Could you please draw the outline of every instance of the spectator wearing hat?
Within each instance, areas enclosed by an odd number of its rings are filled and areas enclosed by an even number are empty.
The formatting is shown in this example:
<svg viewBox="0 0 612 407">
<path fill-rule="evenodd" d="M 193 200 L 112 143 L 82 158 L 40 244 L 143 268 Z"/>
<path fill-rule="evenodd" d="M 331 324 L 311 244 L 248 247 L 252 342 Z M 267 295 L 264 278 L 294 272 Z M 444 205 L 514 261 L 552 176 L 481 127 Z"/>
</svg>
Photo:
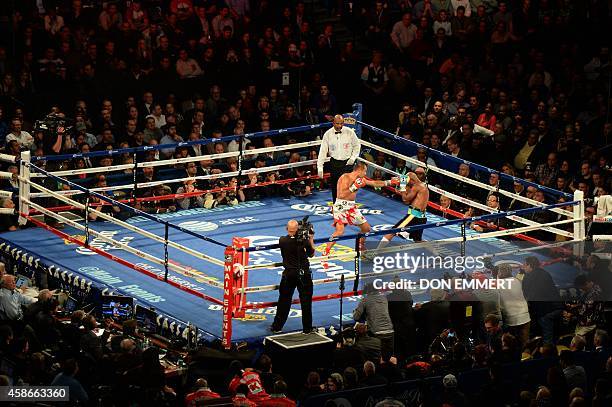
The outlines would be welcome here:
<svg viewBox="0 0 612 407">
<path fill-rule="evenodd" d="M 87 131 L 87 126 L 85 122 L 83 121 L 77 121 L 75 128 L 77 132 L 77 135 L 82 134 L 85 136 L 84 142 L 89 144 L 91 146 L 95 146 L 97 143 L 97 138 L 92 134 L 88 132 Z"/>
</svg>

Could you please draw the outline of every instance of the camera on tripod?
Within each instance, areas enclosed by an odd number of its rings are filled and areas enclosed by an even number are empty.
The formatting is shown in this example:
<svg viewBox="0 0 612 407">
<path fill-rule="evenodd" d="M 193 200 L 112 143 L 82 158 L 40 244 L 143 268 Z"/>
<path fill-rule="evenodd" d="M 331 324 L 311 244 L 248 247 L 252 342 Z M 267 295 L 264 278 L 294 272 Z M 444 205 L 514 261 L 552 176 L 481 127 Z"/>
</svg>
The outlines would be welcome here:
<svg viewBox="0 0 612 407">
<path fill-rule="evenodd" d="M 296 233 L 296 239 L 300 244 L 309 240 L 310 235 L 314 235 L 314 227 L 312 223 L 308 221 L 309 216 L 305 216 L 301 221 L 298 221 L 298 229 Z"/>
</svg>

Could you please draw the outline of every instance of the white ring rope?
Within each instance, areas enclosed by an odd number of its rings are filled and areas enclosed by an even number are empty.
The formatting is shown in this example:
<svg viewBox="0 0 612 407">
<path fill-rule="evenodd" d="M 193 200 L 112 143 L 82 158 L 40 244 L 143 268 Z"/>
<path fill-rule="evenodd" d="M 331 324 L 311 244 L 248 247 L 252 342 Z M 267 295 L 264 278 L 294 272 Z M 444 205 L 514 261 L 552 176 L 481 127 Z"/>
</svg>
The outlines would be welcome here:
<svg viewBox="0 0 612 407">
<path fill-rule="evenodd" d="M 498 213 L 499 211 L 477 202 L 472 201 L 436 187 L 428 183 L 428 188 L 433 191 L 446 196 L 452 199 L 474 207 L 491 213 Z M 509 215 L 505 218 L 524 224 L 532 226 L 540 227 L 544 230 L 567 237 L 573 238 L 573 234 L 569 232 L 556 228 L 546 227 L 550 224 L 542 224 L 514 215 Z M 401 175 L 393 171 L 361 158 L 358 159 L 365 162 L 369 165 L 391 174 L 398 176 Z M 543 204 L 538 203 L 538 207 Z M 567 211 L 562 211 L 565 213 L 570 213 Z"/>
<path fill-rule="evenodd" d="M 164 180 L 141 183 L 137 183 L 137 188 L 144 188 L 176 182 L 182 182 L 190 180 L 198 180 L 217 179 L 237 176 L 241 173 L 238 170 L 233 172 L 215 174 L 211 174 L 200 176 L 187 177 L 168 180 Z M 89 191 L 94 192 L 113 191 L 127 189 L 133 189 L 135 184 L 126 184 L 124 185 L 90 188 Z M 86 192 L 79 190 L 64 190 L 56 192 L 62 195 L 74 195 L 85 194 Z M 33 193 L 29 196 L 33 198 L 44 197 L 49 196 L 45 193 Z"/>
<path fill-rule="evenodd" d="M 221 179 L 235 177 L 241 175 L 257 174 L 297 167 L 313 165 L 317 163 L 317 160 L 308 160 L 295 163 L 290 163 L 258 168 L 252 168 L 247 170 L 204 175 L 198 176 L 180 178 L 168 180 L 154 181 L 136 184 L 136 189 L 151 187 L 171 183 L 175 183 L 194 180 Z M 122 185 L 90 188 L 89 191 L 95 192 L 114 191 L 134 188 L 134 184 L 126 184 Z M 80 190 L 62 190 L 64 191 L 56 191 L 62 195 L 76 195 L 86 193 Z M 45 193 L 32 193 L 30 198 L 36 198 L 49 196 Z M 290 146 L 294 147 L 299 144 L 291 144 Z M 325 162 L 330 160 L 326 157 Z M 277 148 L 278 147 L 272 147 L 268 149 Z M 149 163 L 157 163 L 155 162 L 146 162 Z"/>
<path fill-rule="evenodd" d="M 139 257 L 165 267 L 165 261 L 138 249 L 132 247 L 126 244 L 106 236 L 102 233 L 89 228 L 89 233 L 93 234 L 96 238 L 111 244 Z M 87 228 L 75 221 L 73 221 L 49 210 L 29 200 L 24 198 L 29 205 L 44 214 L 67 224 L 76 229 L 84 232 Z M 190 270 L 172 263 L 168 263 L 168 268 L 181 274 L 189 276 L 195 279 L 201 279 L 202 275 L 196 275 Z M 209 278 L 205 283 L 222 289 L 224 285 Z"/>
<path fill-rule="evenodd" d="M 58 171 L 49 172 L 49 174 L 60 177 L 65 176 L 105 172 L 109 172 L 128 169 L 134 169 L 135 165 L 138 168 L 162 166 L 163 165 L 174 165 L 184 163 L 229 158 L 238 156 L 240 152 L 228 152 L 226 153 L 222 153 L 203 156 L 188 157 L 156 161 L 146 161 L 128 164 L 120 164 L 108 166 Z M 44 178 L 48 175 L 41 173 L 32 173 L 32 177 Z M 106 158 L 110 156 L 102 156 Z"/>
<path fill-rule="evenodd" d="M 214 160 L 240 156 L 240 151 L 234 151 L 223 153 L 197 156 L 174 159 L 170 159 L 155 161 L 147 161 L 129 164 L 121 164 L 102 167 L 95 167 L 79 169 L 67 170 L 50 172 L 50 174 L 60 177 L 65 176 L 115 171 L 128 169 L 149 167 L 153 167 L 193 162 L 197 162 L 205 160 Z M 279 146 L 267 147 L 250 150 L 243 150 L 242 154 L 246 156 L 263 154 L 271 152 L 277 152 L 294 149 L 306 148 L 322 144 L 320 140 L 283 145 Z M 42 173 L 33 173 L 31 177 L 47 177 L 47 175 Z M 101 156 L 102 158 L 111 156 Z"/>
<path fill-rule="evenodd" d="M 404 248 L 411 249 L 415 249 L 426 246 L 432 246 L 432 244 L 445 243 L 459 243 L 463 241 L 463 237 L 453 237 L 431 241 L 414 243 L 403 246 L 396 246 L 373 251 L 373 255 L 390 252 L 396 252 Z M 521 228 L 509 230 L 490 232 L 474 235 L 466 236 L 467 241 L 477 240 L 491 238 L 525 232 L 539 229 L 539 226 L 527 226 Z M 245 289 L 245 293 L 256 292 L 274 291 L 278 289 L 279 285 L 268 285 L 262 286 L 249 287 Z M 327 278 L 325 279 L 313 280 L 313 284 L 323 284 L 340 280 L 337 278 Z M 570 223 L 574 222 L 573 218 L 572 220 L 564 220 L 551 223 L 556 225 Z M 256 268 L 263 268 L 274 264 L 265 264 L 257 265 Z M 344 256 L 336 255 L 341 258 L 347 258 L 351 254 L 345 254 Z M 518 249 L 508 253 L 508 254 L 520 252 L 522 249 Z M 369 273 L 371 274 L 384 275 L 384 273 Z M 352 258 L 356 257 L 353 251 Z M 361 274 L 361 276 L 367 276 L 368 274 Z M 276 268 L 277 266 L 266 268 Z M 569 242 L 561 242 L 567 244 Z"/>
<path fill-rule="evenodd" d="M 105 172 L 133 168 L 151 167 L 239 156 L 239 151 L 218 154 L 138 163 L 53 172 L 51 174 L 58 176 Z M 361 144 L 412 163 L 493 192 L 499 193 L 536 206 L 543 206 L 540 202 L 459 175 L 435 166 L 429 166 L 425 163 L 362 140 Z M 144 188 L 163 184 L 193 180 L 215 179 L 232 177 L 243 175 L 264 173 L 283 169 L 317 164 L 317 160 L 308 160 L 297 162 L 233 172 L 142 183 L 137 183 L 137 188 Z M 573 234 L 549 226 L 578 222 L 584 219 L 567 219 L 545 224 L 541 224 L 513 215 L 507 217 L 529 226 L 466 236 L 465 240 L 476 240 L 516 234 L 539 229 L 546 230 L 572 238 Z M 83 210 L 86 206 L 64 196 L 86 193 L 80 190 L 52 191 L 31 182 L 36 189 L 44 192 L 31 194 L 32 198 L 42 196 L 52 196 Z M 102 240 L 112 244 L 140 257 L 161 265 L 166 265 L 163 260 L 108 237 L 90 228 L 90 233 Z M 255 155 L 320 145 L 321 140 L 241 151 L 243 155 Z M 136 227 L 90 207 L 91 212 L 120 226 L 162 243 L 164 239 L 152 233 Z M 374 251 L 380 253 L 399 250 L 403 248 L 413 249 L 434 244 L 462 242 L 464 237 L 454 237 L 428 242 L 412 243 L 408 245 Z M 497 210 L 443 190 L 432 185 L 428 185 L 431 190 L 455 200 L 491 213 Z M 222 261 L 195 251 L 172 241 L 168 241 L 168 245 L 198 258 L 219 265 L 225 265 Z M 79 230 L 84 231 L 85 227 L 76 222 L 48 210 L 30 201 L 25 201 L 43 213 L 58 219 Z M 344 254 L 333 254 L 313 258 L 310 263 L 322 263 L 337 259 L 349 261 L 356 257 L 356 253 L 352 251 Z M 279 290 L 279 284 L 241 288 L 236 291 L 242 295 L 249 293 Z M 133 184 L 90 189 L 90 191 L 108 191 L 134 188 Z M 223 288 L 223 284 L 207 277 L 195 274 L 196 279 L 212 286 Z M 498 253 L 491 256 L 541 249 L 547 246 L 554 246 L 569 243 L 560 242 L 550 245 L 540 246 L 503 253 Z M 278 268 L 280 263 L 269 263 L 244 267 L 249 270 L 269 268 Z M 325 284 L 340 281 L 340 276 L 313 280 L 313 285 Z M 391 274 L 408 270 L 397 269 L 379 273 L 360 274 L 362 278 Z M 193 272 L 169 262 L 168 267 L 178 272 L 192 276 Z M 573 217 L 573 213 L 559 208 L 549 209 L 568 217 Z M 399 174 L 373 163 L 361 159 L 376 168 L 395 175 Z M 356 276 L 352 274 L 345 276 L 345 280 L 354 280 Z M 45 177 L 46 175 L 38 173 L 33 177 Z M 0 173 L 0 177 L 7 175 Z"/>
<path fill-rule="evenodd" d="M 160 243 L 165 243 L 165 239 L 155 234 L 134 226 L 128 223 L 92 208 L 90 203 L 89 211 L 106 220 L 117 225 L 121 226 L 126 229 L 135 232 Z M 217 265 L 223 266 L 225 262 L 197 251 L 172 241 L 168 239 L 168 245 L 193 256 L 199 259 L 207 261 Z M 61 201 L 73 206 L 81 210 L 85 210 L 86 206 L 85 205 L 64 196 L 55 193 L 55 192 L 36 184 L 31 185 L 36 189 L 42 190 Z"/>
<path fill-rule="evenodd" d="M 570 219 L 543 224 L 514 215 L 509 215 L 507 218 L 529 226 L 499 231 L 489 232 L 476 235 L 471 235 L 465 240 L 476 240 L 517 234 L 540 229 L 563 236 L 573 238 L 573 234 L 569 232 L 556 228 L 550 226 L 553 226 L 583 221 L 585 219 L 573 219 L 573 215 Z M 491 213 L 499 212 L 489 207 L 454 194 L 432 185 L 427 185 L 432 191 L 448 197 L 454 200 Z M 356 254 L 353 251 L 352 254 L 321 256 L 311 259 L 311 263 L 320 263 L 335 259 L 354 258 Z M 422 243 L 414 243 L 404 246 L 389 248 L 388 251 L 395 251 L 401 248 L 412 249 L 427 245 L 431 245 L 431 241 Z M 273 269 L 278 267 L 277 263 L 266 263 L 245 267 L 250 270 L 257 269 Z M 358 160 L 362 161 L 376 168 L 399 177 L 400 174 L 359 157 Z M 434 242 L 459 242 L 463 240 L 461 237 L 455 237 L 437 240 Z M 565 215 L 571 213 L 568 211 L 563 211 Z M 386 252 L 386 249 L 381 249 L 380 253 Z M 534 200 L 538 206 L 542 204 Z M 417 163 L 421 162 L 413 160 Z"/>
<path fill-rule="evenodd" d="M 458 179 L 475 186 L 513 198 L 529 204 L 533 206 L 545 206 L 544 204 L 511 192 L 477 181 L 443 169 L 437 166 L 431 166 L 415 159 L 366 141 L 361 141 L 361 144 L 380 151 L 388 155 L 395 156 L 413 164 L 423 167 L 447 176 L 451 178 Z M 573 216 L 573 212 L 566 211 L 560 208 L 553 208 L 548 210 L 567 216 Z M 370 165 L 375 164 L 368 161 L 365 161 Z"/>
<path fill-rule="evenodd" d="M 346 260 L 348 261 L 354 259 L 356 256 L 356 252 L 352 251 L 342 254 L 332 254 L 325 256 L 320 256 L 314 257 L 309 259 L 310 265 L 315 264 L 327 262 L 333 260 Z M 282 266 L 281 261 L 276 263 L 265 263 L 254 265 L 249 266 L 245 266 L 245 270 L 266 269 L 273 269 Z"/>
<path fill-rule="evenodd" d="M 12 163 L 16 163 L 19 160 L 17 156 L 6 154 L 0 153 L 0 161 Z"/>
<path fill-rule="evenodd" d="M 574 240 L 572 241 L 563 241 L 531 247 L 523 248 L 521 249 L 502 252 L 490 254 L 485 255 L 486 258 L 491 258 L 510 254 L 514 254 L 518 252 L 527 252 L 547 249 L 564 246 L 572 244 L 578 240 Z"/>
</svg>

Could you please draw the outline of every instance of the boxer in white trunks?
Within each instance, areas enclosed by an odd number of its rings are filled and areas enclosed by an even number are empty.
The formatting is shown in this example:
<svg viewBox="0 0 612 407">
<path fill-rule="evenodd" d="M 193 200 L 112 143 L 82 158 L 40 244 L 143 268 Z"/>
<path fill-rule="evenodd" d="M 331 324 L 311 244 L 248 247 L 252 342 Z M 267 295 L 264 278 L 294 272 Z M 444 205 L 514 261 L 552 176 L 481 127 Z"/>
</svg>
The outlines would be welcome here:
<svg viewBox="0 0 612 407">
<path fill-rule="evenodd" d="M 363 161 L 357 161 L 354 165 L 352 172 L 343 174 L 338 180 L 337 189 L 337 197 L 333 206 L 333 213 L 335 230 L 330 239 L 336 238 L 344 234 L 345 225 L 359 226 L 361 233 L 369 233 L 372 228 L 356 206 L 355 202 L 357 191 L 361 188 L 367 185 L 372 187 L 395 186 L 400 185 L 400 178 L 394 178 L 384 181 L 376 181 L 365 179 L 367 166 Z M 331 240 L 327 245 L 324 255 L 328 256 L 335 242 Z M 360 240 L 360 246 L 363 248 L 365 237 Z"/>
</svg>

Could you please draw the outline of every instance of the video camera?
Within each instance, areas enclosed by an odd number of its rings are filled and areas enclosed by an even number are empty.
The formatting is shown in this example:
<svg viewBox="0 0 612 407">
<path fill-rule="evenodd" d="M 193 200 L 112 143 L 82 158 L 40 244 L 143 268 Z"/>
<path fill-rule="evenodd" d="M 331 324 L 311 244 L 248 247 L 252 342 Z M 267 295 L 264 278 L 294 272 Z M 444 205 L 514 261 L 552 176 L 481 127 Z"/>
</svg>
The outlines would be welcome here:
<svg viewBox="0 0 612 407">
<path fill-rule="evenodd" d="M 47 115 L 44 119 L 35 121 L 34 127 L 34 131 L 39 132 L 39 131 L 46 135 L 67 134 L 72 130 L 73 126 L 70 124 L 68 119 L 62 115 L 52 113 Z"/>
<path fill-rule="evenodd" d="M 296 235 L 296 239 L 300 244 L 309 240 L 310 235 L 314 235 L 314 227 L 312 223 L 308 221 L 309 216 L 305 216 L 301 221 L 298 221 L 298 229 Z"/>
</svg>

